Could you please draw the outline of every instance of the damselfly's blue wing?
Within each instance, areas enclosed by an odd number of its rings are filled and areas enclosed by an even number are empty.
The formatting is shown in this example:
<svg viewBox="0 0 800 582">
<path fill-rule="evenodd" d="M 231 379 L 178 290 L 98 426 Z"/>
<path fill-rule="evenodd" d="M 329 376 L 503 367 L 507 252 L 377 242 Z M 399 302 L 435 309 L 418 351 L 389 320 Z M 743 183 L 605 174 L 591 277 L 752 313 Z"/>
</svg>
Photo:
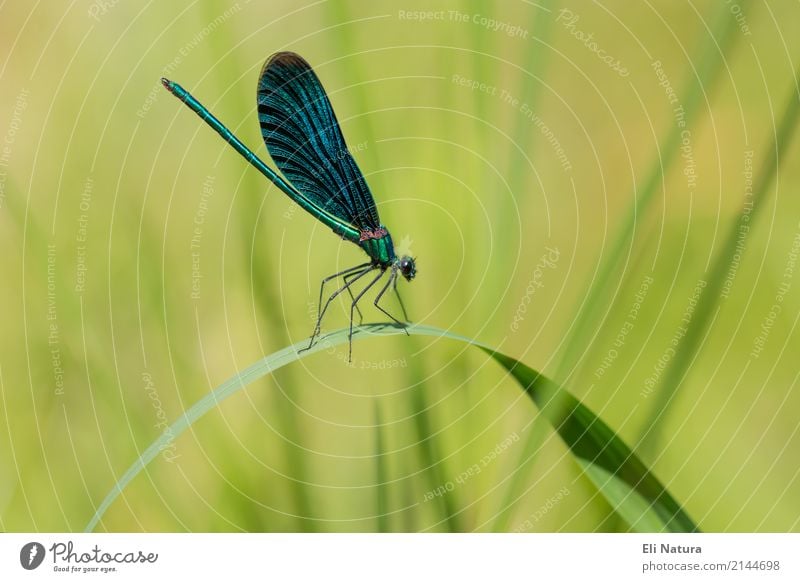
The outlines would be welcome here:
<svg viewBox="0 0 800 582">
<path fill-rule="evenodd" d="M 308 63 L 296 53 L 282 52 L 270 57 L 263 68 L 258 85 L 258 112 L 263 137 L 271 156 L 281 171 L 294 187 L 327 211 L 361 230 L 376 230 L 380 225 L 379 216 L 370 190 L 355 161 L 348 150 L 336 117 L 324 88 Z"/>
</svg>

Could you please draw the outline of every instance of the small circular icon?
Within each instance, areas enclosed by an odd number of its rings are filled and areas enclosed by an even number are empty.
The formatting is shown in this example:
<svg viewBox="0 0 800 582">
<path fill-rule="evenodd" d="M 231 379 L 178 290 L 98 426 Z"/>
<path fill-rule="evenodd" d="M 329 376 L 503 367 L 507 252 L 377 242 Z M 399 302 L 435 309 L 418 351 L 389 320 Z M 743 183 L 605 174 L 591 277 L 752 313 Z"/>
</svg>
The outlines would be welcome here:
<svg viewBox="0 0 800 582">
<path fill-rule="evenodd" d="M 23 546 L 20 552 L 20 562 L 23 568 L 27 570 L 33 570 L 40 566 L 45 557 L 45 549 L 43 545 L 37 542 L 29 542 Z"/>
</svg>

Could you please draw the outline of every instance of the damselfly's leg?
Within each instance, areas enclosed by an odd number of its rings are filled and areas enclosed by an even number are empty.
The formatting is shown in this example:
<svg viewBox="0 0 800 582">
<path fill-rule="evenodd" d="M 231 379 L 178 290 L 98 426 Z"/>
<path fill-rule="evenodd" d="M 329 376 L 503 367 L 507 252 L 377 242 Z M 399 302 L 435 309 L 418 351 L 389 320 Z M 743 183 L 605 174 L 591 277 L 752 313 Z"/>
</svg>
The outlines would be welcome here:
<svg viewBox="0 0 800 582">
<path fill-rule="evenodd" d="M 359 326 L 363 321 L 363 315 L 359 307 L 356 304 L 356 311 L 359 317 Z M 357 274 L 357 272 L 349 273 L 343 276 L 343 281 L 348 284 L 348 278 L 353 276 Z M 352 301 L 355 301 L 355 299 L 352 288 L 348 286 L 347 289 Z"/>
<path fill-rule="evenodd" d="M 349 337 L 349 351 L 348 362 L 352 362 L 352 346 L 353 324 L 353 314 L 358 302 L 369 289 L 376 284 L 379 279 L 383 276 L 385 270 L 380 270 L 378 274 L 364 289 L 360 291 L 351 304 Z"/>
<path fill-rule="evenodd" d="M 396 274 L 393 278 L 393 287 L 394 291 L 397 296 L 399 304 L 400 304 L 403 315 L 406 322 L 410 322 L 404 303 L 401 297 L 397 287 L 397 282 L 399 278 Z"/>
<path fill-rule="evenodd" d="M 406 324 L 400 321 L 378 304 L 380 300 L 387 290 L 392 283 L 396 283 L 396 279 L 398 275 L 396 270 L 392 270 L 390 277 L 386 284 L 381 290 L 376 297 L 374 301 L 374 305 L 381 311 L 399 325 L 402 326 L 407 335 L 409 335 L 406 329 Z"/>
<path fill-rule="evenodd" d="M 344 275 L 346 277 L 357 272 L 366 267 L 371 265 L 371 263 L 363 263 L 336 273 L 327 277 L 322 280 L 320 288 L 318 306 L 318 317 L 322 307 L 322 298 L 325 284 L 329 281 Z"/>
<path fill-rule="evenodd" d="M 356 273 L 353 279 L 348 282 L 343 286 L 335 291 L 326 301 L 325 305 L 320 310 L 317 321 L 308 346 L 298 351 L 305 351 L 311 348 L 314 341 L 321 331 L 321 322 L 330 304 L 340 293 L 349 288 L 353 283 L 372 270 L 373 268 L 371 263 L 367 263 L 366 265 L 361 265 L 362 270 Z"/>
</svg>

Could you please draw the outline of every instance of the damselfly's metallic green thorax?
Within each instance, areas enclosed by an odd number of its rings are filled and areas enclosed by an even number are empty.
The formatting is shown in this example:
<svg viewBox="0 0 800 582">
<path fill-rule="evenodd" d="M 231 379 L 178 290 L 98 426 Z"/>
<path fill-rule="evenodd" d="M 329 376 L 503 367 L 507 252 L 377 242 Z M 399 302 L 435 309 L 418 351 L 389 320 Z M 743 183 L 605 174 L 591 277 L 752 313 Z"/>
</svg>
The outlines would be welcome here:
<svg viewBox="0 0 800 582">
<path fill-rule="evenodd" d="M 391 236 L 385 227 L 381 226 L 373 230 L 363 230 L 357 243 L 372 259 L 375 265 L 384 268 L 392 266 L 397 260 L 394 249 L 393 241 Z"/>
</svg>

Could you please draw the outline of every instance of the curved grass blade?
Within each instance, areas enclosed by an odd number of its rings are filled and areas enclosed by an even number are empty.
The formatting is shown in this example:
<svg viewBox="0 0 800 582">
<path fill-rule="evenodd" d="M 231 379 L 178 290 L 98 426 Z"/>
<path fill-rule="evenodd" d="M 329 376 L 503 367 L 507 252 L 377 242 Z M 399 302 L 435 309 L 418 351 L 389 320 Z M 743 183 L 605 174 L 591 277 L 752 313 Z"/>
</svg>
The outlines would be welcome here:
<svg viewBox="0 0 800 582">
<path fill-rule="evenodd" d="M 588 465 L 593 469 L 586 472 L 588 476 L 620 515 L 637 531 L 654 531 L 649 527 L 639 528 L 656 523 L 661 524 L 655 531 L 683 532 L 695 532 L 699 529 L 661 483 L 623 441 L 600 419 L 568 392 L 538 372 L 510 357 L 496 352 L 482 345 L 477 345 L 511 373 L 547 419 L 584 468 Z M 635 492 L 636 496 L 619 494 L 625 486 Z"/>
<path fill-rule="evenodd" d="M 676 532 L 698 531 L 697 527 L 660 482 L 622 440 L 602 421 L 570 394 L 553 382 L 522 363 L 474 340 L 433 327 L 417 325 L 405 328 L 388 324 L 361 325 L 354 330 L 353 340 L 373 335 L 394 335 L 407 333 L 425 336 L 442 337 L 474 345 L 488 354 L 508 370 L 549 421 L 567 446 L 583 466 L 592 466 L 587 472 L 600 491 L 622 517 L 637 531 L 650 531 L 654 529 Z M 315 353 L 348 342 L 349 329 L 341 329 L 324 337 L 310 349 L 299 353 L 299 349 L 307 346 L 305 341 L 282 349 L 253 364 L 226 381 L 191 407 L 155 440 L 122 476 L 100 505 L 84 531 L 90 532 L 95 528 L 108 508 L 134 478 L 168 445 L 200 418 L 250 383 L 286 365 Z M 624 485 L 636 495 L 625 491 Z"/>
</svg>

